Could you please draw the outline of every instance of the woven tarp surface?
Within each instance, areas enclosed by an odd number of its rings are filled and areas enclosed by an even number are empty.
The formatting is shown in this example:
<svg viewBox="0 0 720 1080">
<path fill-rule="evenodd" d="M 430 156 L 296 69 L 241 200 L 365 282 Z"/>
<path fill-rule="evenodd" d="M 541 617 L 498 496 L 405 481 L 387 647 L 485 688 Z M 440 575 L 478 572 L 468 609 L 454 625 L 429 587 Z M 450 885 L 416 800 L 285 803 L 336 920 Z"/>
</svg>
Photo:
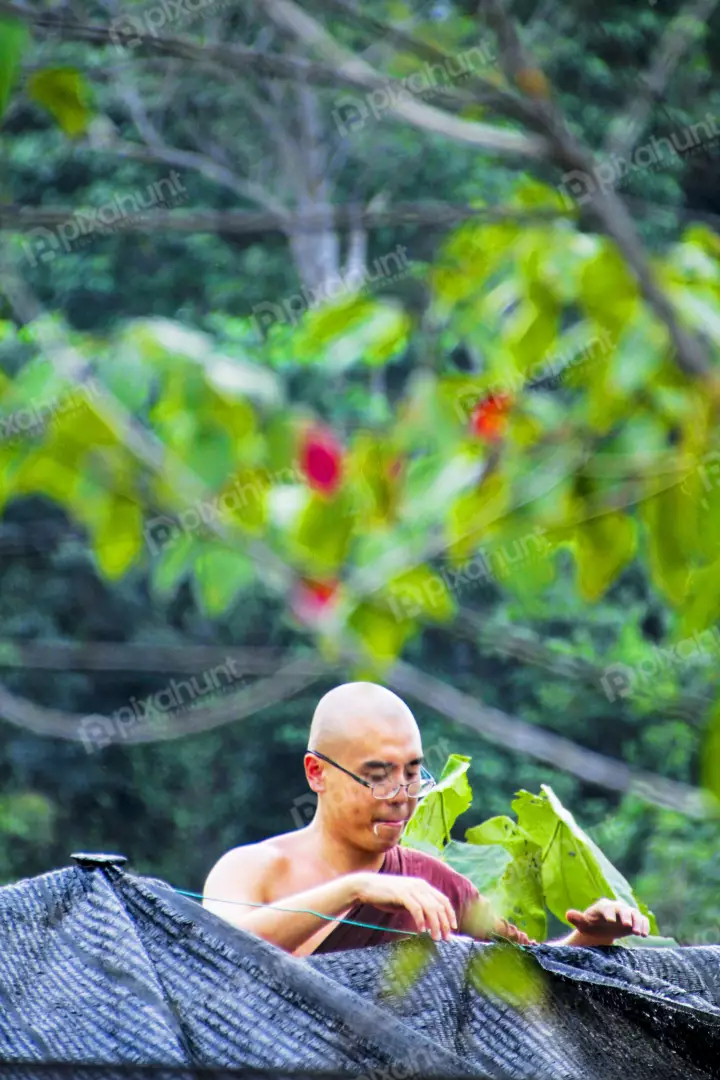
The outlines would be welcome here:
<svg viewBox="0 0 720 1080">
<path fill-rule="evenodd" d="M 164 1079 L 189 1069 L 272 1070 L 280 1077 L 303 1071 L 391 1080 L 435 1076 L 583 1080 L 700 1080 L 720 1076 L 720 947 L 665 949 L 579 949 L 539 946 L 529 950 L 545 972 L 542 1004 L 521 1012 L 473 989 L 465 977 L 469 959 L 481 951 L 499 948 L 458 937 L 438 947 L 438 956 L 405 995 L 388 993 L 387 969 L 395 947 L 389 946 L 297 959 L 221 920 L 161 882 L 107 869 L 71 867 L 0 889 L 0 1060 L 6 1063 L 0 1074 L 33 1080 L 32 1062 L 107 1063 L 113 1076 L 136 1075 L 131 1066 L 162 1065 Z"/>
</svg>

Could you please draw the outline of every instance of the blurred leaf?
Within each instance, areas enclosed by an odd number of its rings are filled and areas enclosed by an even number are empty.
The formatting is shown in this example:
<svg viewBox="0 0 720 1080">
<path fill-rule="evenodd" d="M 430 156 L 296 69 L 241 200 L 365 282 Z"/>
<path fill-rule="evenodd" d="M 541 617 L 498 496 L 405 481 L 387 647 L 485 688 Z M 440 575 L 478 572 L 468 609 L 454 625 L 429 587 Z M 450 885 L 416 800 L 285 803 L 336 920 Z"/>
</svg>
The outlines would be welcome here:
<svg viewBox="0 0 720 1080">
<path fill-rule="evenodd" d="M 22 57 L 29 44 L 30 36 L 27 25 L 19 20 L 10 18 L 0 18 L 0 121 L 4 114 Z"/>
<path fill-rule="evenodd" d="M 432 960 L 437 958 L 438 952 L 436 944 L 427 932 L 412 938 L 400 940 L 390 951 L 389 961 L 382 975 L 382 985 L 379 994 L 381 1000 L 390 997 L 402 997 L 408 993 L 427 969 Z"/>
<path fill-rule="evenodd" d="M 111 497 L 99 503 L 99 515 L 93 530 L 93 550 L 99 569 L 109 580 L 114 581 L 122 577 L 137 560 L 144 547 L 143 516 L 139 504 L 131 499 Z"/>
<path fill-rule="evenodd" d="M 398 658 L 407 640 L 415 632 L 415 623 L 407 619 L 402 619 L 393 614 L 381 603 L 363 602 L 352 612 L 346 624 L 358 637 L 366 655 L 384 667 Z"/>
<path fill-rule="evenodd" d="M 318 573 L 337 570 L 347 556 L 355 524 L 355 510 L 347 490 L 342 490 L 330 499 L 314 492 L 301 514 L 295 529 L 294 542 L 299 554 L 304 561 L 308 569 Z"/>
<path fill-rule="evenodd" d="M 216 617 L 229 611 L 237 601 L 239 593 L 254 580 L 255 570 L 252 561 L 242 553 L 230 549 L 220 543 L 204 543 L 196 545 L 196 554 L 194 560 L 194 575 L 195 595 L 201 610 L 207 617 Z"/>
<path fill-rule="evenodd" d="M 511 943 L 502 943 L 480 946 L 468 965 L 468 979 L 478 992 L 496 999 L 520 1011 L 540 1005 L 544 995 L 545 977 L 537 960 L 522 948 Z"/>
<path fill-rule="evenodd" d="M 89 87 L 82 74 L 73 68 L 52 68 L 34 73 L 28 80 L 28 95 L 36 102 L 48 110 L 65 133 L 72 138 L 86 132 L 92 114 L 88 104 L 90 96 Z"/>
<path fill-rule="evenodd" d="M 193 557 L 195 545 L 195 539 L 185 532 L 172 537 L 170 544 L 163 546 L 159 555 L 151 561 L 150 574 L 153 592 L 158 599 L 166 601 L 172 599 L 183 580 L 189 574 L 193 567 L 194 561 Z"/>
<path fill-rule="evenodd" d="M 622 512 L 611 512 L 590 517 L 578 526 L 574 535 L 574 547 L 578 570 L 578 583 L 581 596 L 589 603 L 594 603 L 604 595 L 620 573 L 633 558 L 637 549 L 636 526 L 634 520 Z"/>
</svg>

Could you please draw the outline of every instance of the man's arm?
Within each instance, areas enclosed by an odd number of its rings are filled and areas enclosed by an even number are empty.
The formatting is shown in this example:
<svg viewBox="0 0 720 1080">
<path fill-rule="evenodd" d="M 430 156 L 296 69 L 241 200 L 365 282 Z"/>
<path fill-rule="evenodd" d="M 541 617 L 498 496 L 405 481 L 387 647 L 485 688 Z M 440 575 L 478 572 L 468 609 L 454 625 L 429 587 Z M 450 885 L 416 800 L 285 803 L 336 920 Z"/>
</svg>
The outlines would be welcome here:
<svg viewBox="0 0 720 1080">
<path fill-rule="evenodd" d="M 330 920 L 342 916 L 357 902 L 376 906 L 381 910 L 395 911 L 404 907 L 412 915 L 419 932 L 429 931 L 435 940 L 448 939 L 457 926 L 455 913 L 448 898 L 424 879 L 362 872 L 344 875 L 330 882 L 285 898 L 271 907 L 250 906 L 267 904 L 269 892 L 267 886 L 273 875 L 285 871 L 287 861 L 270 846 L 260 845 L 234 849 L 221 858 L 208 876 L 203 891 L 205 908 L 234 925 L 247 930 L 289 952 L 294 952 Z M 277 908 L 293 909 L 284 912 Z"/>
<path fill-rule="evenodd" d="M 337 917 L 353 906 L 357 899 L 357 875 L 348 875 L 284 899 L 278 906 L 316 911 L 319 915 L 279 910 L 275 907 L 252 907 L 267 903 L 266 887 L 271 877 L 281 869 L 283 857 L 268 847 L 235 848 L 222 857 L 210 872 L 203 890 L 205 908 L 241 929 L 247 930 L 287 951 L 293 952 L 329 921 L 320 916 Z"/>
</svg>

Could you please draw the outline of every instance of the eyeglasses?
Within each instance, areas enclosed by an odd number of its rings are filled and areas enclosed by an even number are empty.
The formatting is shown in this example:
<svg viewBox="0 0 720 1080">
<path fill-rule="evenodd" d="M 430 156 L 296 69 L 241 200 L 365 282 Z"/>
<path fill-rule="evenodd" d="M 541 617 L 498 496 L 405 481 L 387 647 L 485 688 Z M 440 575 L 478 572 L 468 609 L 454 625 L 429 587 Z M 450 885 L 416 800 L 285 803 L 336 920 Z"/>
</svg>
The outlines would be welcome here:
<svg viewBox="0 0 720 1080">
<path fill-rule="evenodd" d="M 374 798 L 381 800 L 395 797 L 404 787 L 409 798 L 421 798 L 428 794 L 435 786 L 435 780 L 426 768 L 421 765 L 421 778 L 404 784 L 395 784 L 390 778 L 375 783 L 371 783 L 340 765 L 336 762 L 321 753 L 309 749 L 307 752 L 332 765 L 347 774 L 357 782 L 370 789 Z"/>
</svg>

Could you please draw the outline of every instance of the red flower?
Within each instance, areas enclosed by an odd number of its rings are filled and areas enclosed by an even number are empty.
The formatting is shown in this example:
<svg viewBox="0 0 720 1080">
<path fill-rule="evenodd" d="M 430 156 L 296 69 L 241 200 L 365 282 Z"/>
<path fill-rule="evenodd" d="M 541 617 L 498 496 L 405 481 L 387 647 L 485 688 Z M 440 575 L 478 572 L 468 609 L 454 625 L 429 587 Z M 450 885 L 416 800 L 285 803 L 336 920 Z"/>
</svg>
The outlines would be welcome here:
<svg viewBox="0 0 720 1080">
<path fill-rule="evenodd" d="M 496 442 L 500 440 L 505 431 L 508 420 L 507 414 L 511 404 L 511 396 L 505 393 L 491 393 L 474 406 L 470 419 L 470 426 L 472 434 L 491 442 Z"/>
<path fill-rule="evenodd" d="M 304 435 L 300 453 L 300 466 L 311 488 L 324 494 L 332 494 L 340 485 L 342 477 L 342 448 L 332 432 L 315 426 Z"/>
<path fill-rule="evenodd" d="M 339 583 L 337 579 L 327 581 L 302 580 L 297 583 L 291 603 L 295 615 L 303 622 L 311 621 L 321 615 L 327 606 L 332 603 L 337 594 Z"/>
</svg>

